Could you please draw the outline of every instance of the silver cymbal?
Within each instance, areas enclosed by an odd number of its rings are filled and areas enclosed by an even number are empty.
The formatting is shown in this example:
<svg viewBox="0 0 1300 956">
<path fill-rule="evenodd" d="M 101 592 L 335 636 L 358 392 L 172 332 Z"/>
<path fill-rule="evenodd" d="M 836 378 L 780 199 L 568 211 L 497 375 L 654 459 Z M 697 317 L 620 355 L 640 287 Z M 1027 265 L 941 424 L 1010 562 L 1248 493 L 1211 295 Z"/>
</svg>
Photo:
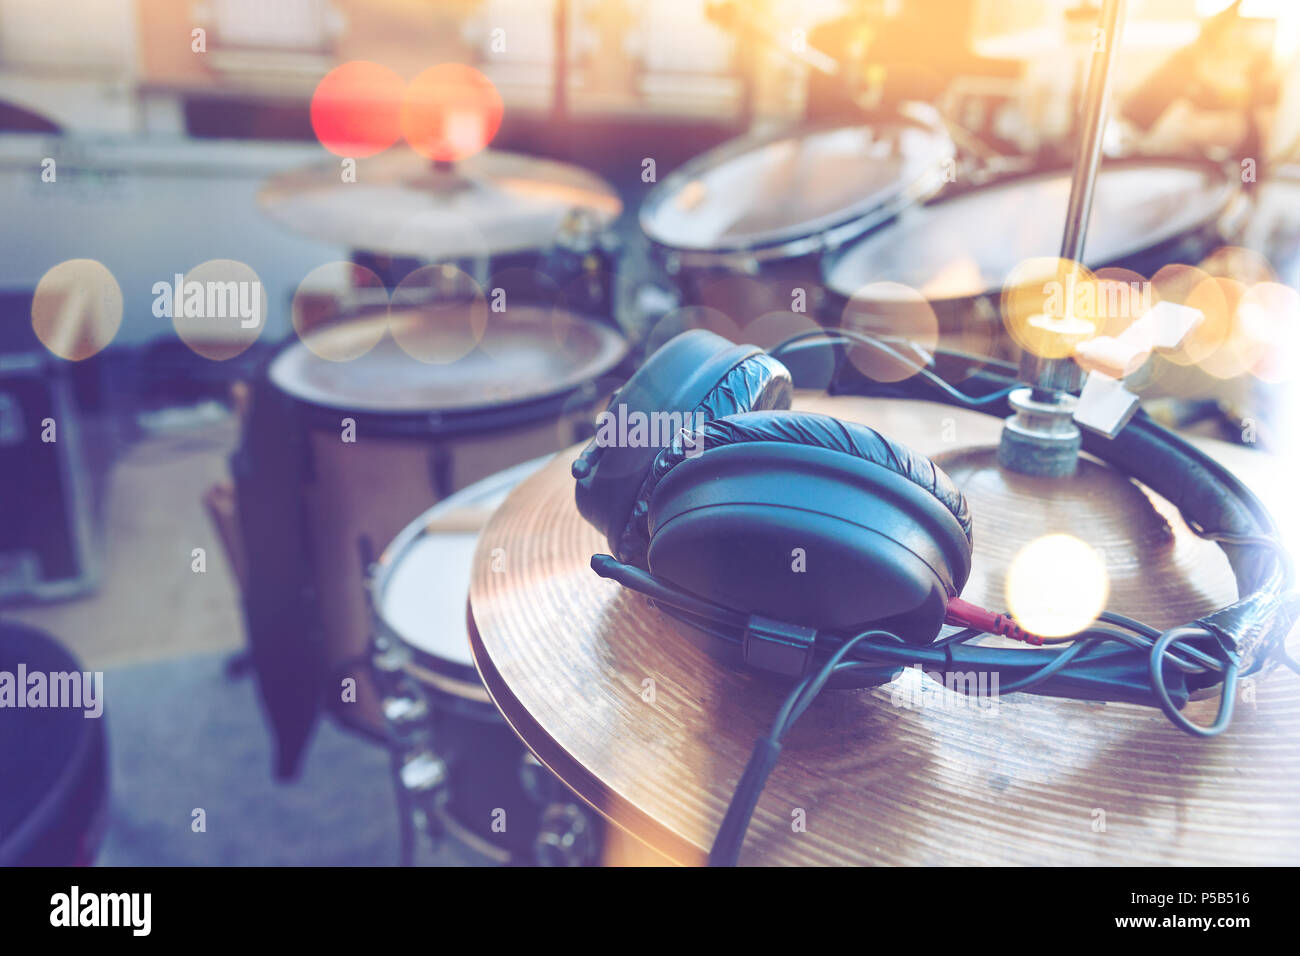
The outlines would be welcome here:
<svg viewBox="0 0 1300 956">
<path fill-rule="evenodd" d="M 433 261 L 489 256 L 546 247 L 572 212 L 585 215 L 597 228 L 607 225 L 621 213 L 622 203 L 610 185 L 595 174 L 570 164 L 502 151 L 487 150 L 453 165 L 438 165 L 408 148 L 356 160 L 356 182 L 344 182 L 339 160 L 274 176 L 259 193 L 259 203 L 270 217 L 295 232 L 352 249 Z"/>
</svg>

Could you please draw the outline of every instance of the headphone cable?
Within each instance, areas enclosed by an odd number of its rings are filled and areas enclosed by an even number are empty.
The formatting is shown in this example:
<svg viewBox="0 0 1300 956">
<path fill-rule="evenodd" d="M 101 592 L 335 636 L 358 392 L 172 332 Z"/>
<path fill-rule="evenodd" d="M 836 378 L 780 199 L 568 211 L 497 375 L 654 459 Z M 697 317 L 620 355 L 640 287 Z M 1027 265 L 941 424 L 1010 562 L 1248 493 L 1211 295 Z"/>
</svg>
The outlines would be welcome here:
<svg viewBox="0 0 1300 956">
<path fill-rule="evenodd" d="M 1069 638 L 1073 642 L 1031 673 L 1000 687 L 999 693 L 1025 691 L 1053 677 L 1096 644 L 1113 641 L 1148 651 L 1150 687 L 1160 709 L 1177 728 L 1201 738 L 1221 734 L 1232 721 L 1239 664 L 1228 654 L 1221 662 L 1191 645 L 1176 646 L 1188 638 L 1205 634 L 1199 627 L 1180 626 L 1161 633 L 1146 625 L 1113 612 L 1104 612 L 1093 626 Z M 771 732 L 757 741 L 728 806 L 709 855 L 709 866 L 735 866 L 757 803 L 780 756 L 785 737 L 836 673 L 879 666 L 877 662 L 860 658 L 845 660 L 855 648 L 889 657 L 908 654 L 908 647 L 899 635 L 886 631 L 871 629 L 841 643 L 816 672 L 801 679 L 792 689 L 777 713 Z M 1222 676 L 1222 688 L 1217 716 L 1211 725 L 1196 725 L 1180 712 L 1170 695 L 1163 668 L 1166 662 L 1187 673 L 1219 672 Z M 936 642 L 931 647 L 960 643 L 983 634 L 978 628 L 968 627 Z M 904 646 L 890 649 L 873 642 L 880 637 Z"/>
<path fill-rule="evenodd" d="M 866 631 L 844 642 L 816 672 L 804 678 L 793 688 L 778 712 L 770 733 L 757 741 L 720 826 L 709 857 L 709 866 L 735 866 L 751 819 L 759 798 L 779 758 L 784 737 L 821 691 L 843 660 L 856 645 L 867 638 L 881 636 L 897 639 L 896 635 L 883 631 Z M 859 662 L 847 662 L 853 667 L 864 666 Z"/>
<path fill-rule="evenodd" d="M 795 352 L 816 348 L 859 345 L 876 349 L 910 366 L 916 364 L 914 358 L 910 358 L 894 347 L 893 340 L 912 344 L 905 339 L 897 339 L 846 329 L 813 329 L 790 336 L 768 351 L 770 357 L 779 358 L 781 353 L 789 351 Z M 919 376 L 943 392 L 963 407 L 976 409 L 993 404 L 1005 398 L 1019 386 L 1019 382 L 982 396 L 976 397 L 960 391 L 933 370 L 933 357 L 926 364 L 917 365 L 915 371 Z"/>
</svg>

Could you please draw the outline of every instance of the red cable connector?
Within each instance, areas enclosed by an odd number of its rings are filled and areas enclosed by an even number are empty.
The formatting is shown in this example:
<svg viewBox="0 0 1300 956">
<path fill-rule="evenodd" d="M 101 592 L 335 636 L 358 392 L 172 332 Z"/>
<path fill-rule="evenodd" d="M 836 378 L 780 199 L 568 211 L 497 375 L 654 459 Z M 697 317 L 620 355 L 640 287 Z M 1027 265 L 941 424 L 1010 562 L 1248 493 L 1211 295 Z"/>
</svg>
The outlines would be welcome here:
<svg viewBox="0 0 1300 956">
<path fill-rule="evenodd" d="M 1033 645 L 1041 645 L 1045 642 L 1042 637 L 1028 632 L 1019 626 L 1009 614 L 994 613 L 959 598 L 950 598 L 944 623 L 956 626 L 979 629 L 985 632 L 1004 636 Z"/>
</svg>

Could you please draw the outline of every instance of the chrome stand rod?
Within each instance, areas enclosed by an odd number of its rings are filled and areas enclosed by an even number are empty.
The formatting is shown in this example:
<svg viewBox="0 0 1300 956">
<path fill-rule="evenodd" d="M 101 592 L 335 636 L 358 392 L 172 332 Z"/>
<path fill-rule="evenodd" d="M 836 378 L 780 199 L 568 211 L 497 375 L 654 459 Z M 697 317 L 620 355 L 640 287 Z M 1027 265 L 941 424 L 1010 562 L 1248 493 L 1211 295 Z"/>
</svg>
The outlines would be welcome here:
<svg viewBox="0 0 1300 956">
<path fill-rule="evenodd" d="M 1123 0 L 1104 0 L 1100 24 L 1102 45 L 1094 51 L 1082 108 L 1082 128 L 1074 165 L 1060 257 L 1076 264 L 1082 263 L 1097 174 L 1099 169 L 1113 67 L 1123 16 Z M 1035 400 L 1049 399 L 1050 394 L 1062 392 L 1077 393 L 1082 386 L 1085 372 L 1072 358 L 1044 359 L 1025 351 L 1020 362 L 1020 378 L 1033 387 Z"/>
</svg>

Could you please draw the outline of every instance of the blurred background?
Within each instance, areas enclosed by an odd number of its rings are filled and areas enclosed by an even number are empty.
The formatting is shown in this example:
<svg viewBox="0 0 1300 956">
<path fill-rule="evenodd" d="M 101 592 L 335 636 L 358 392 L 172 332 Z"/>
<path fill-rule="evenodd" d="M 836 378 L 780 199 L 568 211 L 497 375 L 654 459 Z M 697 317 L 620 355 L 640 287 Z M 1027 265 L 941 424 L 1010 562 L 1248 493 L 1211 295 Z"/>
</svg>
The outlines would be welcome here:
<svg viewBox="0 0 1300 956">
<path fill-rule="evenodd" d="M 430 823 L 422 798 L 460 758 L 392 739 L 396 700 L 440 710 L 439 696 L 487 698 L 423 676 L 424 694 L 374 691 L 391 712 L 353 720 L 318 700 L 356 656 L 376 651 L 357 541 L 375 558 L 437 499 L 582 438 L 596 400 L 671 330 L 698 325 L 768 337 L 891 314 L 864 286 L 899 283 L 923 306 L 925 334 L 983 355 L 1015 356 L 1017 344 L 1002 302 L 1010 265 L 1059 252 L 1060 218 L 1035 200 L 1061 204 L 1079 134 L 1078 106 L 1098 39 L 1099 4 L 1066 0 L 366 0 L 0 0 L 0 182 L 5 196 L 0 264 L 0 615 L 13 638 L 107 675 L 106 750 L 82 726 L 46 729 L 59 743 L 21 789 L 6 774 L 0 849 L 49 794 L 37 783 L 75 764 L 92 799 L 60 824 L 81 858 L 114 864 L 317 864 L 547 862 L 595 859 L 583 843 L 598 826 L 539 774 L 509 735 L 491 738 L 506 776 L 530 818 L 528 839 L 502 852 L 490 829 L 431 847 L 410 834 Z M 1300 258 L 1300 7 L 1293 0 L 1130 0 L 1118 47 L 1104 153 L 1124 173 L 1101 191 L 1089 266 L 1100 278 L 1208 312 L 1211 330 L 1131 383 L 1167 423 L 1287 458 Z M 349 367 L 316 334 L 377 313 L 395 314 L 406 288 L 419 342 L 433 301 L 467 309 L 475 346 L 551 333 L 563 343 L 541 357 L 520 345 L 492 383 L 472 364 L 428 392 L 384 391 L 383 345 Z M 408 85 L 443 63 L 469 72 L 427 82 L 477 90 L 467 148 L 444 116 L 432 146 L 367 128 L 368 118 L 399 107 L 376 92 L 392 74 Z M 211 279 L 259 282 L 265 309 L 253 334 L 191 335 L 158 306 L 158 288 L 215 261 Z M 303 410 L 381 423 L 392 458 L 330 480 L 318 433 L 334 428 Z M 543 331 L 493 326 L 492 291 L 501 288 L 548 311 Z M 888 147 L 872 178 L 860 174 L 862 144 L 818 136 L 866 126 Z M 358 505 L 385 473 L 418 471 L 422 486 L 390 492 L 391 509 Z M 286 610 L 256 584 L 297 559 L 307 569 L 274 585 L 301 603 Z M 781 184 L 772 149 L 803 150 L 803 185 Z M 503 431 L 466 392 L 489 389 L 519 420 Z M 435 654 L 452 680 L 474 683 L 464 647 Z M 296 539 L 255 535 L 297 507 Z M 438 338 L 433 365 L 456 368 L 464 352 Z M 376 71 L 329 88 L 338 67 L 360 61 Z M 278 645 L 265 634 L 297 628 L 316 635 Z M 478 509 L 501 490 L 481 487 L 459 505 Z M 47 417 L 61 429 L 57 444 L 36 441 Z M 346 192 L 351 160 L 362 194 Z"/>
</svg>

